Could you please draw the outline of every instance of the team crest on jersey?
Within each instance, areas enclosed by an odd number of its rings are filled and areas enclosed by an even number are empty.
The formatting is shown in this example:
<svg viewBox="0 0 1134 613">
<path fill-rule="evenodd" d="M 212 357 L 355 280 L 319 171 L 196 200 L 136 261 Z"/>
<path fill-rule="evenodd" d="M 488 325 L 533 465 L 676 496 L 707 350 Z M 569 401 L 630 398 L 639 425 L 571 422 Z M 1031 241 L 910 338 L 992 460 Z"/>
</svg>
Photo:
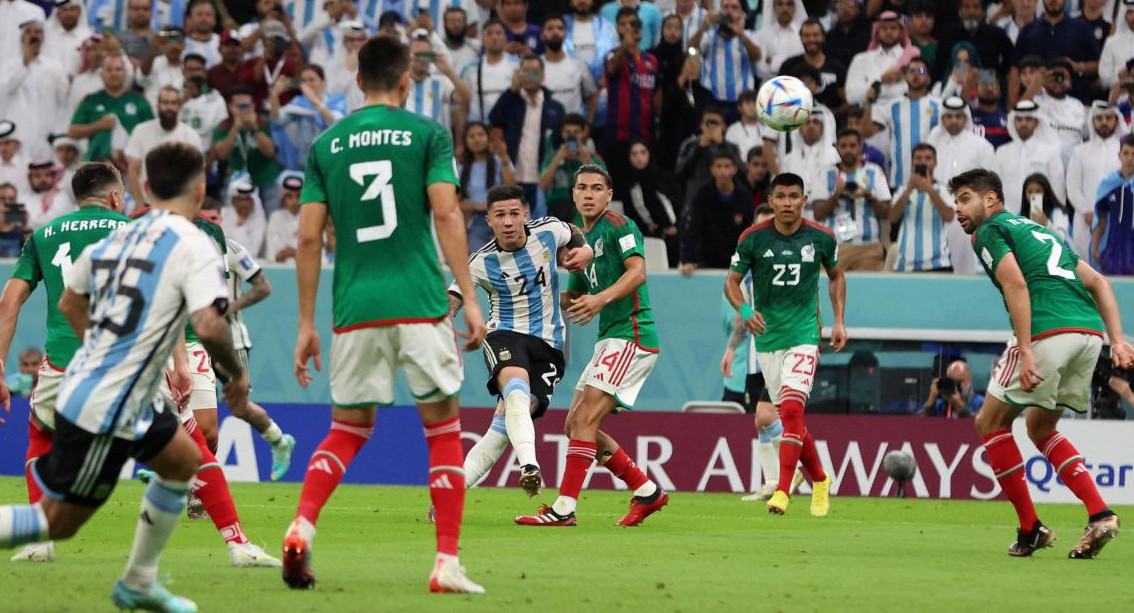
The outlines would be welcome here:
<svg viewBox="0 0 1134 613">
<path fill-rule="evenodd" d="M 498 356 L 501 361 L 509 361 L 512 357 L 510 352 L 508 349 L 504 349 L 498 352 Z"/>
<path fill-rule="evenodd" d="M 814 262 L 815 255 L 815 251 L 813 245 L 809 244 L 804 246 L 801 250 L 801 257 L 803 262 Z"/>
<path fill-rule="evenodd" d="M 602 257 L 604 250 L 604 243 L 602 237 L 595 242 L 594 251 L 595 257 Z"/>
<path fill-rule="evenodd" d="M 545 249 L 541 253 L 542 262 L 546 264 L 551 262 L 551 254 L 549 250 Z"/>
<path fill-rule="evenodd" d="M 126 114 L 131 115 L 136 115 L 138 110 L 136 104 L 132 103 L 127 103 L 125 106 L 125 110 Z"/>
</svg>

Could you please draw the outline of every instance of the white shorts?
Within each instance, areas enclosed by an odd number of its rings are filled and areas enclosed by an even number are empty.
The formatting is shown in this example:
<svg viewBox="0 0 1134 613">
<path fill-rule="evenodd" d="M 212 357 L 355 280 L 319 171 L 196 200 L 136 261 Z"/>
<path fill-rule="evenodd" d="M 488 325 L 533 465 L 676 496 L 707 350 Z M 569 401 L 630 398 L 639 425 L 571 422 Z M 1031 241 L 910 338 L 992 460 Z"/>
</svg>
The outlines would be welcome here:
<svg viewBox="0 0 1134 613">
<path fill-rule="evenodd" d="M 784 387 L 802 392 L 806 396 L 810 396 L 818 366 L 820 353 L 818 345 L 802 345 L 771 352 L 758 352 L 757 357 L 765 379 L 765 387 L 773 404 L 777 405 L 781 404 L 781 392 Z"/>
<path fill-rule="evenodd" d="M 190 411 L 203 410 L 216 410 L 218 405 L 217 398 L 216 375 L 210 357 L 202 344 L 198 342 L 186 342 L 186 349 L 193 385 L 188 407 Z"/>
<path fill-rule="evenodd" d="M 456 395 L 460 390 L 463 377 L 463 369 L 451 321 L 447 318 L 439 323 L 401 324 L 364 328 L 333 334 L 330 365 L 330 382 L 333 405 L 342 407 L 384 405 L 394 404 L 395 373 L 400 368 L 404 370 L 411 391 L 418 402 L 436 402 Z"/>
<path fill-rule="evenodd" d="M 54 418 L 56 403 L 65 371 L 57 368 L 49 363 L 46 356 L 40 366 L 36 384 L 32 392 L 30 403 L 32 412 L 39 421 L 49 429 L 54 430 L 55 425 Z"/>
<path fill-rule="evenodd" d="M 1032 345 L 1038 371 L 1045 379 L 1030 392 L 1024 392 L 1020 385 L 1019 376 L 1020 360 L 1016 339 L 1012 338 L 993 371 L 986 393 L 1012 406 L 1023 408 L 1033 406 L 1052 411 L 1068 409 L 1081 413 L 1088 411 L 1090 385 L 1103 342 L 1099 336 L 1081 333 L 1061 333 L 1034 341 Z"/>
<path fill-rule="evenodd" d="M 658 353 L 646 351 L 632 342 L 623 339 L 610 338 L 600 340 L 595 347 L 592 359 L 584 370 L 575 388 L 576 391 L 583 391 L 587 385 L 611 395 L 622 408 L 631 410 L 646 379 L 652 371 L 657 361 Z"/>
</svg>

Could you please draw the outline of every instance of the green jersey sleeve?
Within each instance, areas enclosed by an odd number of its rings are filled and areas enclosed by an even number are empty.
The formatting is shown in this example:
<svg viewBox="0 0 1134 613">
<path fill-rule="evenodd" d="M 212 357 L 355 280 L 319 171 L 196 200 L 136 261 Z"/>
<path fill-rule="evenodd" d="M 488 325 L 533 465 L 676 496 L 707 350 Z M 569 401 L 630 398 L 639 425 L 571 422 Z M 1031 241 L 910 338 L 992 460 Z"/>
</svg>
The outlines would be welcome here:
<svg viewBox="0 0 1134 613">
<path fill-rule="evenodd" d="M 434 128 L 430 134 L 430 143 L 428 155 L 425 186 L 437 183 L 451 183 L 459 186 L 459 179 L 456 171 L 455 160 L 453 153 L 453 143 L 447 131 L 439 124 L 434 124 Z"/>
<path fill-rule="evenodd" d="M 324 179 L 320 169 L 318 156 L 316 147 L 311 147 L 308 152 L 305 177 L 300 199 L 300 204 L 309 203 L 328 203 L 328 198 Z"/>
<path fill-rule="evenodd" d="M 584 273 L 580 272 L 570 273 L 568 278 L 567 291 L 572 292 L 576 292 L 584 294 L 588 293 L 589 289 Z"/>
<path fill-rule="evenodd" d="M 753 262 L 750 253 L 751 250 L 747 248 L 748 241 L 747 234 L 742 235 L 731 261 L 730 271 L 743 275 L 749 272 L 753 266 Z"/>
<path fill-rule="evenodd" d="M 617 240 L 620 258 L 624 261 L 633 256 L 645 257 L 642 234 L 635 223 L 626 223 L 614 227 L 612 233 Z"/>
<path fill-rule="evenodd" d="M 28 282 L 33 290 L 43 278 L 39 263 L 34 234 L 24 245 L 22 249 L 13 274 L 13 278 L 21 279 Z"/>
<path fill-rule="evenodd" d="M 1012 249 L 1005 229 L 999 224 L 989 224 L 985 223 L 978 231 L 975 247 L 978 256 L 985 267 L 990 277 L 995 278 L 995 273 L 1000 262 Z"/>
<path fill-rule="evenodd" d="M 93 107 L 89 102 L 89 96 L 84 98 L 76 108 L 71 120 L 71 124 L 78 124 L 80 125 L 92 123 L 95 119 L 91 117 L 91 112 Z"/>
<path fill-rule="evenodd" d="M 839 265 L 838 252 L 838 241 L 832 236 L 828 236 L 823 245 L 822 263 L 825 269 L 829 271 Z"/>
</svg>

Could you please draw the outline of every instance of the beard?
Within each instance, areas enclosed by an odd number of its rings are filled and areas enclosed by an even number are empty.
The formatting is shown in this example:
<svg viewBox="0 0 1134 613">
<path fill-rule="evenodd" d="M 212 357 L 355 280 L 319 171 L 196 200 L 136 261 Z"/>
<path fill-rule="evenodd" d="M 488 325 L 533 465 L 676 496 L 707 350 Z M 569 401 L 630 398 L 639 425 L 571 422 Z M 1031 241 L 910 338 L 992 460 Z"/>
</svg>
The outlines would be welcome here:
<svg viewBox="0 0 1134 613">
<path fill-rule="evenodd" d="M 446 42 L 458 47 L 464 45 L 466 38 L 466 33 L 463 29 L 456 33 L 446 30 Z"/>
<path fill-rule="evenodd" d="M 1116 131 L 1116 127 L 1105 126 L 1107 127 L 1095 130 L 1099 137 L 1103 139 L 1107 139 L 1114 135 Z"/>
<path fill-rule="evenodd" d="M 176 113 L 159 113 L 158 117 L 161 126 L 163 130 L 170 131 L 176 128 L 178 122 Z"/>
<path fill-rule="evenodd" d="M 988 95 L 986 96 L 978 95 L 978 102 L 982 104 L 991 104 L 993 105 L 999 103 L 1001 97 Z"/>
<path fill-rule="evenodd" d="M 561 50 L 564 44 L 564 41 L 560 39 L 551 39 L 544 42 L 546 48 L 551 51 L 557 53 Z"/>
</svg>

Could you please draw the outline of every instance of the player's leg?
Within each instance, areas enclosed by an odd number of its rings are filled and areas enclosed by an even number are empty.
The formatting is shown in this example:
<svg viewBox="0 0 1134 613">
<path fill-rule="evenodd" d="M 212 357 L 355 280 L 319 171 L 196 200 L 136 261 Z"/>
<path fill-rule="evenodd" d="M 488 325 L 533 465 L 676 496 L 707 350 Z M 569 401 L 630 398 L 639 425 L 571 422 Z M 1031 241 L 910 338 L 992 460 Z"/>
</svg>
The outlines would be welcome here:
<svg viewBox="0 0 1134 613">
<path fill-rule="evenodd" d="M 203 345 L 198 342 L 186 342 L 186 349 L 192 381 L 192 388 L 188 408 L 193 412 L 193 416 L 212 454 L 216 453 L 218 441 L 218 428 L 216 375 L 209 356 Z"/>
<path fill-rule="evenodd" d="M 555 514 L 542 514 L 535 516 L 553 519 L 541 523 L 547 525 L 574 525 L 575 513 L 578 499 L 591 464 L 596 459 L 598 446 L 599 428 L 607 416 L 614 412 L 618 405 L 613 395 L 588 384 L 581 392 L 569 412 L 565 424 L 565 431 L 569 438 L 565 467 L 560 485 L 559 496 L 549 509 Z M 521 522 L 518 517 L 516 522 L 526 525 L 539 525 L 528 521 Z"/>
<path fill-rule="evenodd" d="M 503 401 L 498 399 L 495 413 L 489 427 L 469 452 L 465 458 L 463 466 L 466 478 L 466 487 L 471 488 L 479 484 L 487 475 L 506 449 L 509 443 L 508 433 L 506 428 Z"/>
<path fill-rule="evenodd" d="M 501 369 L 497 377 L 497 381 L 504 407 L 506 432 L 522 470 L 521 485 L 530 496 L 539 491 L 542 482 L 535 450 L 535 432 L 532 417 L 533 406 L 531 386 L 528 370 L 522 367 L 509 366 Z"/>
<path fill-rule="evenodd" d="M 241 411 L 233 410 L 234 416 L 248 423 L 260 433 L 262 439 L 272 447 L 272 466 L 270 476 L 271 481 L 279 481 L 286 473 L 290 467 L 291 455 L 295 445 L 295 440 L 293 436 L 284 433 L 263 407 L 254 402 L 249 400 Z M 249 352 L 245 349 L 238 349 L 237 354 L 246 372 L 249 368 Z M 224 383 L 224 379 L 217 373 L 219 380 Z"/>
<path fill-rule="evenodd" d="M 29 443 L 25 460 L 25 477 L 29 502 L 33 505 L 41 500 L 43 493 L 32 474 L 31 467 L 36 460 L 45 455 L 52 447 L 52 426 L 54 422 L 55 401 L 62 378 L 62 373 L 50 366 L 45 359 L 39 371 L 39 377 L 31 399 L 31 411 L 28 428 Z M 55 558 L 54 549 L 52 540 L 40 543 L 28 544 L 12 557 L 10 561 L 52 562 Z"/>
<path fill-rule="evenodd" d="M 825 516 L 829 509 L 829 490 L 831 482 L 819 459 L 813 440 L 805 425 L 804 412 L 807 399 L 810 393 L 818 363 L 818 346 L 808 345 L 758 355 L 765 376 L 770 397 L 775 404 L 778 399 L 780 417 L 783 425 L 783 439 L 779 450 L 780 468 L 776 492 L 768 503 L 769 512 L 780 514 L 786 511 L 797 465 L 800 461 L 814 484 L 810 511 L 812 515 Z"/>
</svg>

